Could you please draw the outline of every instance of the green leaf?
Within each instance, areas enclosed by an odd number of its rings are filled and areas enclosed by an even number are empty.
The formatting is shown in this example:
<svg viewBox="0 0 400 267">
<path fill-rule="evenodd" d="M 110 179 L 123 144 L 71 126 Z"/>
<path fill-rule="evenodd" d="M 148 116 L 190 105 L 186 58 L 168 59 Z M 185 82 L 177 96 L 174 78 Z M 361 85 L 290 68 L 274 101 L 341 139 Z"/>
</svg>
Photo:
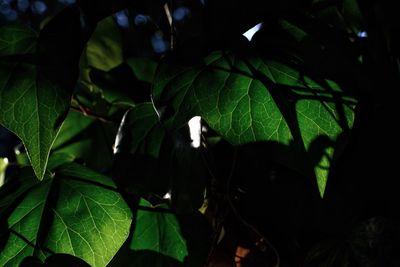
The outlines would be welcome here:
<svg viewBox="0 0 400 267">
<path fill-rule="evenodd" d="M 144 252 L 149 251 L 156 252 L 152 259 L 144 257 L 138 257 L 134 259 L 135 263 L 134 266 L 163 266 L 162 255 L 170 257 L 182 263 L 188 255 L 186 241 L 182 236 L 179 223 L 176 217 L 166 205 L 160 205 L 156 207 L 152 206 L 148 201 L 141 199 L 139 203 L 139 207 L 137 213 L 136 222 L 130 248 L 138 252 L 142 251 Z M 157 256 L 158 253 L 162 256 Z M 145 265 L 149 263 L 152 265 Z"/>
<path fill-rule="evenodd" d="M 0 117 L 0 123 L 13 132 L 22 140 L 37 178 L 42 179 L 45 172 L 50 150 L 68 110 L 71 95 L 75 85 L 78 73 L 78 62 L 83 43 L 80 31 L 81 24 L 77 7 L 71 7 L 62 11 L 47 24 L 40 33 L 39 37 L 27 28 L 20 26 L 7 26 L 0 29 L 0 110 L 2 110 Z"/>
<path fill-rule="evenodd" d="M 175 68 L 165 65 L 160 66 L 157 73 L 153 90 L 155 103 L 159 105 L 167 103 L 171 103 L 172 116 L 164 118 L 167 127 L 176 129 L 182 126 L 192 117 L 196 115 L 201 116 L 209 125 L 226 139 L 233 144 L 242 144 L 259 141 L 272 141 L 287 145 L 294 143 L 297 155 L 299 160 L 293 161 L 282 159 L 290 167 L 308 174 L 304 167 L 305 161 L 314 166 L 321 159 L 313 159 L 312 155 L 302 156 L 303 151 L 308 152 L 312 144 L 321 136 L 326 137 L 333 143 L 344 132 L 352 126 L 354 118 L 353 108 L 355 104 L 355 100 L 345 94 L 338 85 L 329 80 L 315 81 L 308 77 L 301 71 L 280 62 L 255 57 L 240 58 L 230 54 L 215 52 L 208 57 L 204 66 L 189 68 Z M 317 170 L 315 174 L 319 183 L 319 189 L 322 196 L 324 191 L 327 173 Z M 325 159 L 323 168 L 330 168 L 329 163 Z"/>
<path fill-rule="evenodd" d="M 134 154 L 136 153 L 147 154 L 155 158 L 158 158 L 165 132 L 162 128 L 155 110 L 151 103 L 141 103 L 127 112 L 122 121 L 116 139 L 115 150 L 129 150 L 129 153 Z"/>
<path fill-rule="evenodd" d="M 121 33 L 112 16 L 111 16 L 104 19 L 98 23 L 96 29 L 87 43 L 80 60 L 81 74 L 81 81 L 87 89 L 91 92 L 100 90 L 97 86 L 93 84 L 89 76 L 89 71 L 93 68 L 105 71 L 108 71 L 119 65 L 123 62 L 123 53 L 121 45 L 122 42 L 121 37 Z"/>
<path fill-rule="evenodd" d="M 365 24 L 363 21 L 363 16 L 361 11 L 359 5 L 356 0 L 344 0 L 342 5 L 343 5 L 341 10 L 344 18 L 347 23 L 353 32 L 357 33 L 365 29 Z"/>
<path fill-rule="evenodd" d="M 112 16 L 111 16 L 104 19 L 98 23 L 96 28 L 90 39 L 87 44 L 83 57 L 86 57 L 87 65 L 101 70 L 108 71 L 113 68 L 117 66 L 123 62 L 123 53 L 121 44 L 122 42 L 121 33 L 115 21 Z"/>
<path fill-rule="evenodd" d="M 80 258 L 93 266 L 106 266 L 128 237 L 131 220 L 131 211 L 121 196 L 116 192 L 113 182 L 108 178 L 77 164 L 72 163 L 64 165 L 56 170 L 54 177 L 47 174 L 41 183 L 32 185 L 20 194 L 19 201 L 12 198 L 5 198 L 0 203 L 0 207 L 7 207 L 8 212 L 0 214 L 7 223 L 8 231 L 2 232 L 0 238 L 6 242 L 0 251 L 0 266 L 17 266 L 26 256 L 35 256 L 43 260 L 53 253 L 66 253 Z M 18 178 L 24 181 L 35 180 L 32 174 Z"/>
<path fill-rule="evenodd" d="M 94 119 L 87 116 L 85 116 L 81 113 L 73 110 L 70 110 L 64 122 L 56 139 L 53 144 L 52 149 L 56 149 L 72 139 L 73 138 L 86 129 L 90 126 L 90 124 L 94 122 Z"/>
<path fill-rule="evenodd" d="M 157 64 L 153 61 L 147 58 L 130 58 L 126 60 L 128 64 L 134 73 L 137 79 L 143 81 L 150 82 L 148 83 L 153 83 L 154 76 L 156 72 L 157 66 Z"/>
<path fill-rule="evenodd" d="M 72 128 L 67 128 L 65 134 L 74 133 L 73 137 L 62 144 L 53 149 L 51 153 L 60 153 L 69 155 L 84 162 L 84 165 L 92 169 L 102 172 L 110 168 L 113 163 L 113 152 L 112 148 L 116 133 L 118 128 L 116 124 L 110 123 L 104 123 L 97 120 L 90 119 L 82 114 L 77 113 L 77 119 L 87 121 L 88 119 L 92 121 L 89 125 L 85 125 L 85 128 L 75 132 L 76 128 L 74 129 L 73 124 L 71 124 Z M 76 127 L 79 128 L 80 123 L 77 122 Z M 82 126 L 86 123 L 84 122 Z M 60 135 L 62 135 L 61 131 Z"/>
<path fill-rule="evenodd" d="M 75 156 L 72 154 L 60 152 L 54 152 L 56 153 L 52 153 L 49 158 L 48 167 L 49 170 L 53 170 L 58 167 L 67 163 L 73 162 L 75 160 Z"/>
<path fill-rule="evenodd" d="M 0 28 L 0 56 L 20 54 L 35 53 L 35 44 L 37 36 L 35 32 L 29 28 L 19 25 L 7 25 L 9 26 L 4 26 Z"/>
<path fill-rule="evenodd" d="M 28 63 L 12 63 L 0 62 L 0 108 L 3 112 L 0 118 L 0 123 L 16 134 L 23 142 L 26 148 L 31 162 L 36 174 L 39 179 L 43 177 L 45 170 L 50 149 L 59 129 L 58 121 L 65 112 L 68 107 L 69 97 L 58 89 L 55 85 L 38 73 L 36 66 Z"/>
</svg>

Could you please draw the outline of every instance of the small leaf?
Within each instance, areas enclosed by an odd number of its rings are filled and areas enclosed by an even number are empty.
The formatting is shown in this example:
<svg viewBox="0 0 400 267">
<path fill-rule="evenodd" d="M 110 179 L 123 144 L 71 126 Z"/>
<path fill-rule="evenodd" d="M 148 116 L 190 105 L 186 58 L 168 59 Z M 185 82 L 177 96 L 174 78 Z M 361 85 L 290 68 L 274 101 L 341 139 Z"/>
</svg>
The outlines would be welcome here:
<svg viewBox="0 0 400 267">
<path fill-rule="evenodd" d="M 115 21 L 111 15 L 98 23 L 96 28 L 86 46 L 86 48 L 82 56 L 86 61 L 87 66 L 91 66 L 104 71 L 108 71 L 113 68 L 119 65 L 123 62 L 123 53 L 121 45 L 122 42 L 121 37 L 121 33 Z"/>
<path fill-rule="evenodd" d="M 115 190 L 115 186 L 109 178 L 76 164 L 65 164 L 57 170 L 54 178 L 47 174 L 41 183 L 29 187 L 19 194 L 21 200 L 17 201 L 13 198 L 5 198 L 0 203 L 0 212 L 6 208 L 10 210 L 10 214 L 2 212 L 1 215 L 7 222 L 8 231 L 1 232 L 1 239 L 6 241 L 0 252 L 0 266 L 17 266 L 26 256 L 34 256 L 43 260 L 53 253 L 66 253 L 80 258 L 93 266 L 106 266 L 128 237 L 131 220 L 131 211 L 120 195 Z M 29 173 L 18 178 L 25 181 L 36 180 Z"/>
<path fill-rule="evenodd" d="M 148 201 L 141 199 L 138 208 L 135 227 L 130 248 L 138 252 L 143 251 L 143 252 L 150 251 L 155 252 L 164 256 L 168 256 L 182 263 L 188 255 L 186 241 L 182 236 L 180 229 L 179 223 L 176 217 L 166 205 L 161 205 L 154 208 Z M 156 253 L 152 259 L 140 257 L 133 259 L 135 262 L 134 266 L 163 266 L 162 256 L 158 257 Z M 145 265 L 151 262 L 151 265 Z"/>
<path fill-rule="evenodd" d="M 104 19 L 98 23 L 96 29 L 87 43 L 80 60 L 80 81 L 89 92 L 101 92 L 99 88 L 95 85 L 89 75 L 92 68 L 103 71 L 108 71 L 120 65 L 123 61 L 123 57 L 121 43 L 121 34 L 113 18 L 111 16 Z"/>
</svg>

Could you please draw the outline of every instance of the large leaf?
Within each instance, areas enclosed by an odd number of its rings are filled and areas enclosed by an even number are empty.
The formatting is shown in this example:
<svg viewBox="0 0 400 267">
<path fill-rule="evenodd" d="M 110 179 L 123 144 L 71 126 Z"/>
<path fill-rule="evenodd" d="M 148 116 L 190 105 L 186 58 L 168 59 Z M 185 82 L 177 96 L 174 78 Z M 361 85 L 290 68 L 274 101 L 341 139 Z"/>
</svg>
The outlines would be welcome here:
<svg viewBox="0 0 400 267">
<path fill-rule="evenodd" d="M 164 255 L 180 262 L 183 262 L 188 253 L 185 239 L 182 236 L 180 229 L 179 223 L 176 217 L 166 205 L 160 205 L 155 207 L 142 198 L 139 203 L 134 231 L 130 247 L 132 250 L 145 252 L 143 254 L 144 256 L 147 251 L 155 252 L 152 258 L 146 257 L 138 257 L 134 259 L 135 263 L 134 266 L 174 266 L 170 264 L 172 263 L 164 262 Z M 161 254 L 158 258 L 157 254 Z"/>
<path fill-rule="evenodd" d="M 305 160 L 302 153 L 309 151 L 313 144 L 324 137 L 332 142 L 336 140 L 340 134 L 349 129 L 352 125 L 354 117 L 353 110 L 354 100 L 344 94 L 339 86 L 331 81 L 325 80 L 316 82 L 295 68 L 279 62 L 256 57 L 242 58 L 229 54 L 215 52 L 208 57 L 204 66 L 189 68 L 175 68 L 165 65 L 160 66 L 157 73 L 153 92 L 156 104 L 161 105 L 169 104 L 174 112 L 171 117 L 165 118 L 167 127 L 179 128 L 193 116 L 199 115 L 214 129 L 233 144 L 242 144 L 258 141 L 273 141 L 284 145 L 295 144 L 293 153 L 299 158 L 295 161 L 282 158 L 284 163 L 297 170 L 304 171 Z M 323 195 L 333 150 L 327 141 L 327 157 L 314 158 L 311 154 L 306 156 L 306 164 L 315 166 L 315 173 L 321 195 Z"/>
<path fill-rule="evenodd" d="M 23 141 L 33 168 L 37 177 L 42 180 L 46 167 L 50 149 L 57 135 L 63 120 L 67 114 L 71 95 L 74 88 L 78 73 L 78 62 L 83 42 L 80 32 L 80 19 L 78 9 L 70 7 L 64 10 L 46 25 L 35 42 L 36 34 L 28 29 L 21 26 L 7 26 L 0 29 L 0 111 L 0 123 L 13 132 Z"/>
<path fill-rule="evenodd" d="M 3 247 L 0 247 L 0 266 L 17 266 L 26 256 L 35 256 L 44 259 L 53 253 L 67 253 L 83 259 L 92 266 L 105 266 L 123 244 L 128 235 L 131 221 L 131 212 L 121 196 L 115 190 L 115 186 L 110 179 L 72 162 L 57 169 L 54 178 L 46 174 L 45 178 L 40 184 L 30 183 L 30 187 L 18 192 L 19 197 L 6 198 L 1 201 L 0 206 L 1 217 L 7 221 L 6 229 L 1 232 L 1 239 L 5 242 Z M 25 182 L 34 180 L 32 173 L 19 178 Z"/>
</svg>

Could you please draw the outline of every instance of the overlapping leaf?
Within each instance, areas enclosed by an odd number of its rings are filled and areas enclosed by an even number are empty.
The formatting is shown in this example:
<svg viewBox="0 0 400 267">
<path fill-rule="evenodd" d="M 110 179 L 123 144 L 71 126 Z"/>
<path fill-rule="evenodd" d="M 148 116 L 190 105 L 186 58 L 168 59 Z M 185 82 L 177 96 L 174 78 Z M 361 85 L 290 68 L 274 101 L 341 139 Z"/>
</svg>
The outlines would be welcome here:
<svg viewBox="0 0 400 267">
<path fill-rule="evenodd" d="M 304 151 L 308 151 L 313 143 L 321 136 L 327 137 L 332 142 L 336 140 L 339 135 L 351 127 L 354 119 L 353 108 L 355 101 L 344 93 L 339 86 L 331 81 L 325 80 L 317 82 L 306 76 L 295 68 L 279 62 L 255 57 L 240 58 L 231 54 L 216 52 L 207 57 L 205 66 L 189 68 L 172 68 L 168 66 L 160 66 L 157 73 L 153 92 L 155 101 L 159 105 L 168 103 L 174 112 L 170 118 L 166 118 L 166 125 L 173 128 L 179 128 L 193 116 L 199 115 L 214 129 L 233 144 L 241 144 L 258 141 L 274 141 L 284 145 L 295 144 L 296 150 L 292 152 L 298 156 Z M 325 187 L 327 175 L 330 164 L 328 159 L 324 158 L 322 164 L 313 163 L 320 191 L 322 196 Z M 293 168 L 303 170 L 304 161 L 302 159 L 297 162 L 290 161 L 284 162 Z M 327 153 L 328 158 L 332 157 L 333 149 L 329 149 Z"/>
<path fill-rule="evenodd" d="M 82 54 L 80 63 L 81 67 L 81 82 L 91 91 L 97 91 L 99 88 L 93 88 L 93 85 L 89 75 L 90 68 L 94 68 L 105 71 L 108 71 L 122 63 L 123 59 L 121 43 L 121 35 L 117 26 L 112 17 L 108 17 L 98 23 L 94 32 L 88 42 Z"/>
<path fill-rule="evenodd" d="M 40 184 L 30 183 L 25 183 L 28 187 L 9 198 L 4 198 L 0 204 L 1 217 L 7 216 L 7 228 L 2 231 L 1 238 L 5 243 L 0 249 L 0 266 L 17 266 L 27 256 L 35 256 L 43 259 L 54 253 L 66 253 L 81 258 L 92 266 L 105 266 L 111 259 L 122 245 L 128 235 L 132 216 L 130 210 L 120 195 L 115 191 L 115 187 L 110 179 L 76 164 L 68 164 L 58 168 L 54 177 L 47 176 Z M 32 173 L 19 178 L 29 182 L 34 180 Z"/>
<path fill-rule="evenodd" d="M 126 113 L 122 121 L 116 138 L 115 151 L 118 152 L 129 150 L 129 153 L 134 154 L 138 152 L 143 154 L 147 154 L 155 158 L 159 157 L 159 153 L 164 136 L 164 131 L 161 126 L 156 111 L 151 103 L 141 103 Z"/>
<path fill-rule="evenodd" d="M 183 262 L 188 253 L 185 239 L 182 236 L 177 218 L 165 205 L 154 207 L 144 199 L 141 199 L 136 219 L 135 227 L 130 247 L 131 249 L 139 252 L 151 251 L 161 255 L 160 257 L 154 257 L 151 259 L 144 257 L 136 257 L 134 266 L 155 266 L 173 266 L 162 261 L 164 255 L 180 262 Z"/>
</svg>

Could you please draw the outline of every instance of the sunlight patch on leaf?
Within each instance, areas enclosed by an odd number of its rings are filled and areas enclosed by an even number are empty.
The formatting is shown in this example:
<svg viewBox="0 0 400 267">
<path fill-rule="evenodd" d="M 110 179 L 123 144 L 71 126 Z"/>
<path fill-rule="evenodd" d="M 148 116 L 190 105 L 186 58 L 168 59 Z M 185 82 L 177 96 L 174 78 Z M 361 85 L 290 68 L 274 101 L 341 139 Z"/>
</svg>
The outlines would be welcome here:
<svg viewBox="0 0 400 267">
<path fill-rule="evenodd" d="M 328 179 L 329 169 L 332 159 L 334 151 L 333 147 L 328 147 L 330 148 L 325 149 L 324 153 L 319 163 L 315 166 L 314 170 L 316 174 L 318 187 L 321 198 L 324 196 L 325 191 Z"/>
</svg>

